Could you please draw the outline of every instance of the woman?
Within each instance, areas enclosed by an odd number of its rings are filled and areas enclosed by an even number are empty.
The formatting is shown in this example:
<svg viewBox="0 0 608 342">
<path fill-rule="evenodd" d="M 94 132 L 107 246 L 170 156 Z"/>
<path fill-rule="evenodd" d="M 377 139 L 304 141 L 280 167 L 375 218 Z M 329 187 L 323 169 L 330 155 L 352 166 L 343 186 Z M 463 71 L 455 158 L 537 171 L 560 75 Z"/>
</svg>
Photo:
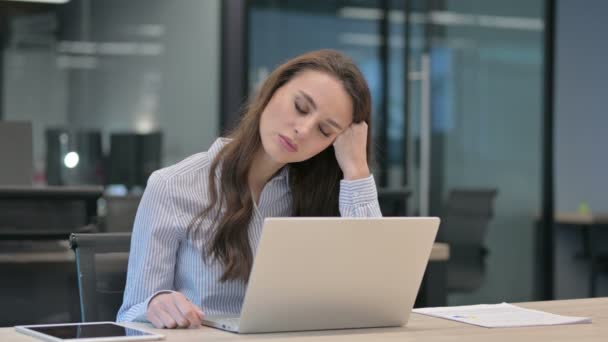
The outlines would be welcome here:
<svg viewBox="0 0 608 342">
<path fill-rule="evenodd" d="M 205 152 L 194 155 L 175 165 L 154 172 L 150 178 L 136 217 L 133 233 L 124 300 L 117 317 L 117 321 L 148 321 L 158 328 L 194 327 L 200 325 L 204 314 L 239 314 L 265 216 L 381 216 L 374 179 L 369 170 L 371 97 L 367 84 L 356 65 L 346 55 L 330 50 L 320 50 L 301 55 L 278 67 L 267 79 L 249 104 L 239 125 L 229 138 L 220 138 Z"/>
</svg>

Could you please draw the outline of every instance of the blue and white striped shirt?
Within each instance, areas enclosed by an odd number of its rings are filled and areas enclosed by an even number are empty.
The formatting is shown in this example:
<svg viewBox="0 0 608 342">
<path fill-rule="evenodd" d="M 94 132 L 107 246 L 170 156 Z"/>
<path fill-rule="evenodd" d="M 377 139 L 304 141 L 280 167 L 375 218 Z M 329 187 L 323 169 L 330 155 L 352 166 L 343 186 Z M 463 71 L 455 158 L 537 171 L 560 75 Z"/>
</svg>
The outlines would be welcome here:
<svg viewBox="0 0 608 342">
<path fill-rule="evenodd" d="M 137 212 L 132 237 L 126 286 L 122 305 L 117 316 L 117 321 L 147 321 L 146 313 L 149 300 L 160 292 L 179 291 L 194 303 L 200 306 L 206 315 L 224 314 L 239 315 L 247 286 L 244 281 L 228 281 L 223 283 L 218 280 L 223 273 L 223 265 L 211 258 L 202 258 L 207 254 L 211 223 L 210 218 L 203 218 L 200 226 L 194 234 L 186 232 L 190 222 L 208 205 L 208 177 L 212 162 L 227 141 L 221 138 L 214 142 L 208 151 L 196 154 L 172 166 L 156 171 L 151 175 Z M 287 216 L 291 214 L 292 203 L 288 180 L 288 168 L 285 167 L 265 185 L 253 213 L 249 227 L 249 239 L 254 255 L 261 235 L 264 218 Z M 342 180 L 340 184 L 339 205 L 341 217 L 372 217 L 381 216 L 374 179 L 370 177 L 352 181 Z"/>
</svg>

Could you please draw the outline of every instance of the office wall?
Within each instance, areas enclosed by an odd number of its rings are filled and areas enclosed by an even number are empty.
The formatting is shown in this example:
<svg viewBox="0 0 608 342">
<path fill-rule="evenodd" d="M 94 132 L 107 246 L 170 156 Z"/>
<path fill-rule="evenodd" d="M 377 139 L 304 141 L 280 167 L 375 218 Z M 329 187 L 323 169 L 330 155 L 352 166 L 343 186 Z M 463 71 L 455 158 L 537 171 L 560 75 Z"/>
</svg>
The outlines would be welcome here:
<svg viewBox="0 0 608 342">
<path fill-rule="evenodd" d="M 608 2 L 601 0 L 578 1 L 574 0 L 557 0 L 557 7 L 555 89 L 555 188 L 556 210 L 572 212 L 577 210 L 581 202 L 587 202 L 592 212 L 608 212 L 608 154 L 605 149 L 608 145 L 608 122 L 606 85 L 608 78 L 608 67 L 605 61 L 608 56 L 608 45 L 605 37 L 608 27 L 605 16 L 608 11 Z M 556 297 L 561 298 L 584 297 L 588 295 L 588 267 L 586 260 L 574 257 L 584 245 L 579 230 L 564 226 L 556 228 Z M 599 295 L 608 295 L 608 277 L 603 277 L 599 285 Z"/>
</svg>

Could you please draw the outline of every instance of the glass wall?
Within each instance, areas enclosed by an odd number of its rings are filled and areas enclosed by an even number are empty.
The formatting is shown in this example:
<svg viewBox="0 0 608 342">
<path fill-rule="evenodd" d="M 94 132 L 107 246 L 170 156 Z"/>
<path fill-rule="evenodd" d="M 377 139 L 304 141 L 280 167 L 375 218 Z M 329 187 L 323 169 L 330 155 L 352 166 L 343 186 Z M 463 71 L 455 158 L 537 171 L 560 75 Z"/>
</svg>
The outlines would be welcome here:
<svg viewBox="0 0 608 342">
<path fill-rule="evenodd" d="M 219 132 L 219 57 L 220 1 L 187 0 L 176 2 L 157 0 L 73 0 L 57 5 L 2 1 L 3 19 L 7 24 L 2 36 L 6 37 L 2 53 L 2 102 L 0 118 L 4 120 L 27 120 L 33 123 L 35 182 L 39 184 L 64 185 L 87 184 L 120 184 L 143 186 L 151 170 L 174 163 L 193 153 L 206 150 Z M 118 167 L 120 162 L 136 158 L 149 166 L 144 171 Z M 69 169 L 63 160 L 68 152 L 78 152 L 80 164 Z"/>
<path fill-rule="evenodd" d="M 381 186 L 390 189 L 405 187 L 410 193 L 407 208 L 407 215 L 436 215 L 444 218 L 439 238 L 454 245 L 454 262 L 459 261 L 458 243 L 479 244 L 478 268 L 459 272 L 479 280 L 466 284 L 452 284 L 448 304 L 533 299 L 533 243 L 536 215 L 540 211 L 541 199 L 544 0 L 493 1 L 484 0 L 400 1 L 279 1 L 257 0 L 250 3 L 249 21 L 249 87 L 254 87 L 279 63 L 301 52 L 322 48 L 335 48 L 350 54 L 360 66 L 371 87 L 374 103 L 375 175 Z M 458 205 L 476 207 L 459 196 L 487 196 L 483 203 L 487 208 L 483 224 L 458 225 L 453 211 Z"/>
<path fill-rule="evenodd" d="M 430 214 L 448 216 L 443 233 L 456 243 L 463 243 L 450 232 L 450 213 L 457 204 L 454 190 L 464 190 L 473 193 L 477 190 L 495 191 L 491 208 L 492 217 L 485 231 L 484 245 L 487 249 L 485 273 L 477 287 L 463 283 L 461 291 L 455 292 L 450 298 L 450 304 L 477 303 L 502 300 L 519 301 L 533 299 L 535 215 L 541 211 L 542 146 L 544 1 L 461 1 L 456 1 L 433 2 L 427 7 L 426 28 L 430 40 L 428 50 L 430 58 L 430 179 L 428 202 Z M 462 233 L 475 234 L 472 230 L 463 229 Z"/>
</svg>

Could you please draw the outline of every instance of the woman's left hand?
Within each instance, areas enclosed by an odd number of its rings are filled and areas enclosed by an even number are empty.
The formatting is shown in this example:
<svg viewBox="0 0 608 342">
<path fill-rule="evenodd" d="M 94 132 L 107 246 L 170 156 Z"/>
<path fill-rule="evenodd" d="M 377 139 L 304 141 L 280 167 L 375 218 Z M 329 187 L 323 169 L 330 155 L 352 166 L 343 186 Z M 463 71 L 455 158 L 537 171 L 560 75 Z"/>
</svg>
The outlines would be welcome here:
<svg viewBox="0 0 608 342">
<path fill-rule="evenodd" d="M 370 173 L 367 160 L 366 150 L 368 126 L 364 121 L 357 123 L 353 123 L 340 134 L 337 137 L 333 144 L 335 151 L 337 160 L 346 180 L 354 180 L 368 177 Z"/>
</svg>

